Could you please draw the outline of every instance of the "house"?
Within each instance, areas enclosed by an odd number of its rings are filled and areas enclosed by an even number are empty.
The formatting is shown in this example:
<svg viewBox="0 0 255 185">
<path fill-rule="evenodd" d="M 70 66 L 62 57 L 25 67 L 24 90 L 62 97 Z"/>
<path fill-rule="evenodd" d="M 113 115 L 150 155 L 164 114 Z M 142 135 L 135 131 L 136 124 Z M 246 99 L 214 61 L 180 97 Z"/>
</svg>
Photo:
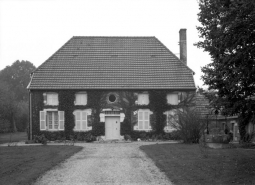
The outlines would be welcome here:
<svg viewBox="0 0 255 185">
<path fill-rule="evenodd" d="M 180 29 L 180 59 L 175 56 L 168 48 L 155 37 L 89 37 L 77 36 L 73 37 L 67 42 L 47 60 L 31 74 L 31 81 L 28 86 L 30 101 L 30 120 L 29 129 L 31 138 L 35 135 L 39 135 L 43 133 L 50 138 L 68 137 L 77 133 L 82 134 L 91 133 L 96 136 L 105 136 L 106 139 L 117 139 L 126 134 L 132 135 L 144 132 L 168 132 L 172 130 L 169 124 L 168 115 L 173 114 L 175 109 L 179 108 L 182 102 L 190 93 L 194 93 L 196 89 L 193 77 L 194 73 L 187 65 L 186 33 L 186 29 Z"/>
<path fill-rule="evenodd" d="M 238 115 L 234 115 L 230 116 L 221 115 L 221 113 L 219 110 L 218 114 L 215 114 L 215 109 L 210 105 L 209 101 L 203 94 L 197 93 L 194 100 L 196 109 L 199 111 L 203 118 L 204 117 L 207 121 L 207 130 L 209 134 L 213 128 L 217 128 L 223 132 L 227 131 L 232 133 L 233 135 L 233 142 L 239 142 L 240 138 L 239 127 L 239 120 Z M 254 121 L 254 117 L 245 127 L 246 133 L 249 134 L 255 133 Z M 255 100 L 253 96 L 248 99 Z"/>
</svg>

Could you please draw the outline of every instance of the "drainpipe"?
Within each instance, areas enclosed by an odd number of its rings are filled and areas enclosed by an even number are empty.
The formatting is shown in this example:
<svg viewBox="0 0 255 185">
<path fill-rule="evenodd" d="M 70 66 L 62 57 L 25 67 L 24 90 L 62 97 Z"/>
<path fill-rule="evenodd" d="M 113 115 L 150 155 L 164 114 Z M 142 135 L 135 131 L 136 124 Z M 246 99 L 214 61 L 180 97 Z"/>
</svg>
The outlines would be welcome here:
<svg viewBox="0 0 255 185">
<path fill-rule="evenodd" d="M 28 139 L 32 140 L 32 97 L 31 99 L 32 94 L 31 96 L 31 91 L 29 91 L 29 132 L 30 138 Z"/>
</svg>

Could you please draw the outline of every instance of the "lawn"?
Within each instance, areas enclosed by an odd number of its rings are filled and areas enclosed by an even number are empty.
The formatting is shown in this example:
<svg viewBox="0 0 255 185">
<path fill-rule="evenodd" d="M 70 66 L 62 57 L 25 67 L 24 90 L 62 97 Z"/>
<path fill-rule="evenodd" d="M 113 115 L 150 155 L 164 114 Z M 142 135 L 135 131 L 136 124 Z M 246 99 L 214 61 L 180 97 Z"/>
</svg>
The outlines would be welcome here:
<svg viewBox="0 0 255 185">
<path fill-rule="evenodd" d="M 141 146 L 141 148 L 155 163 L 171 180 L 174 184 L 179 185 L 187 184 L 191 185 L 222 184 L 255 184 L 255 149 L 243 149 L 239 148 L 225 149 L 208 149 L 204 152 L 201 152 L 199 145 L 173 144 L 158 144 L 156 145 L 149 145 Z M 203 154 L 207 154 L 207 156 Z"/>
<path fill-rule="evenodd" d="M 23 141 L 27 140 L 27 133 L 25 132 L 17 132 L 13 133 L 0 133 L 0 144 L 5 143 L 11 142 L 10 141 L 10 137 L 12 142 Z"/>
<path fill-rule="evenodd" d="M 48 170 L 71 156 L 82 149 L 82 147 L 74 146 L 51 146 L 45 145 L 47 146 L 22 146 L 4 147 L 0 147 L 0 184 L 13 184 L 26 185 L 31 184 L 42 174 Z"/>
</svg>

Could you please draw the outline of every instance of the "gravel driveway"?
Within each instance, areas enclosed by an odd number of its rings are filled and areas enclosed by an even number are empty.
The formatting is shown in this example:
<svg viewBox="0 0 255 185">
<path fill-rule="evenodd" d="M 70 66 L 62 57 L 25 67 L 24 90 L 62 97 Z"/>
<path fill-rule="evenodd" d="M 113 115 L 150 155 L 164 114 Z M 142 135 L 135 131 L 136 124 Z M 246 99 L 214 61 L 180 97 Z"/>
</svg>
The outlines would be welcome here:
<svg viewBox="0 0 255 185">
<path fill-rule="evenodd" d="M 89 184 L 132 184 L 171 185 L 170 181 L 163 172 L 160 172 L 158 168 L 154 164 L 138 147 L 145 144 L 151 144 L 153 143 L 139 142 L 135 142 L 133 143 L 92 143 L 76 144 L 83 146 L 84 149 L 56 167 L 49 171 L 37 180 L 36 184 L 41 185 L 50 184 L 54 185 L 59 184 L 80 184 L 84 185 Z"/>
</svg>

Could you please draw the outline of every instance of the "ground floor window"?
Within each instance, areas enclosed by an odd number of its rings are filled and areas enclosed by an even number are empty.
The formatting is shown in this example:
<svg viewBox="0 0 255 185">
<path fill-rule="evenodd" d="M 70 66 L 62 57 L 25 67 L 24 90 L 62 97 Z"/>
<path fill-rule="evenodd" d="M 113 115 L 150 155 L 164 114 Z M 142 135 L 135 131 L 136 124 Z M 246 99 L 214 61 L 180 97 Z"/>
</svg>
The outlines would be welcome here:
<svg viewBox="0 0 255 185">
<path fill-rule="evenodd" d="M 75 124 L 74 131 L 87 131 L 92 130 L 92 126 L 90 124 L 90 120 L 91 110 L 89 109 L 85 110 L 78 110 L 74 111 L 75 120 Z"/>
<path fill-rule="evenodd" d="M 152 130 L 150 123 L 150 114 L 152 114 L 152 112 L 148 109 L 140 109 L 137 111 L 138 117 L 138 124 L 134 126 L 134 130 L 139 130 L 148 131 Z"/>
<path fill-rule="evenodd" d="M 164 113 L 166 116 L 166 125 L 164 129 L 165 132 L 170 132 L 175 131 L 177 126 L 178 126 L 178 118 L 177 111 L 175 108 L 174 110 L 170 110 Z"/>
<path fill-rule="evenodd" d="M 40 111 L 40 130 L 47 130 L 51 131 L 60 130 L 64 130 L 64 111 L 52 110 L 47 110 L 47 109 L 43 111 Z"/>
</svg>

